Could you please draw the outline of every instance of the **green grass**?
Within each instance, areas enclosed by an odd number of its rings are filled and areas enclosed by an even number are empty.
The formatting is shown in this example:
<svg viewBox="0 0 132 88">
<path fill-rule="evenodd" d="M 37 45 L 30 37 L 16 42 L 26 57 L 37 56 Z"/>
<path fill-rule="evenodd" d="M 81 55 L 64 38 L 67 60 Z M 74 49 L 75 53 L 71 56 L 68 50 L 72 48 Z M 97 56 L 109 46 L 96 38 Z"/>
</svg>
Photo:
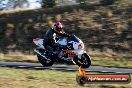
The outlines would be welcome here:
<svg viewBox="0 0 132 88">
<path fill-rule="evenodd" d="M 120 59 L 106 58 L 108 57 L 104 58 L 102 58 L 98 57 L 100 58 L 96 57 L 91 57 L 92 59 L 92 65 L 104 66 L 113 67 L 119 67 L 132 68 L 132 61 L 131 59 L 127 60 L 129 59 Z"/>
<path fill-rule="evenodd" d="M 92 65 L 104 66 L 111 67 L 119 67 L 132 68 L 132 61 L 131 60 L 129 61 L 125 60 L 121 61 L 123 60 L 118 60 L 108 59 L 110 60 L 103 58 L 99 59 L 101 58 L 94 58 L 92 61 Z M 102 59 L 103 59 L 103 60 L 102 61 Z"/>
<path fill-rule="evenodd" d="M 77 72 L 66 72 L 62 71 L 48 70 L 30 70 L 22 69 L 6 68 L 0 68 L 0 88 L 130 88 L 132 87 L 132 83 L 128 84 L 87 84 L 83 87 L 79 86 L 76 82 L 76 76 Z"/>
<path fill-rule="evenodd" d="M 117 53 L 109 51 L 110 52 L 103 52 L 95 51 L 93 52 L 87 52 L 90 54 L 92 62 L 92 65 L 104 66 L 115 67 L 119 67 L 132 68 L 132 52 L 122 53 Z"/>
<path fill-rule="evenodd" d="M 39 62 L 37 60 L 37 56 L 35 55 L 27 55 L 14 53 L 13 55 L 13 53 L 9 54 L 4 54 L 0 53 L 0 61 L 11 62 Z"/>
</svg>

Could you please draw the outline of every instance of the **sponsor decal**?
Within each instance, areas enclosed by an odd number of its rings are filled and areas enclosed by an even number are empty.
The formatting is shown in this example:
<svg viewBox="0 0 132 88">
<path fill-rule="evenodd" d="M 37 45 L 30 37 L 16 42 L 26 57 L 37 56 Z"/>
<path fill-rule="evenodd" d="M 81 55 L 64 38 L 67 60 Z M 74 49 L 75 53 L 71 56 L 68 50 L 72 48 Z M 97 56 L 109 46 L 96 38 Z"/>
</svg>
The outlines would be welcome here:
<svg viewBox="0 0 132 88">
<path fill-rule="evenodd" d="M 105 74 L 107 73 L 103 74 L 86 74 L 85 69 L 83 69 L 80 67 L 79 66 L 79 71 L 77 75 L 76 80 L 78 84 L 93 83 L 111 83 L 111 84 L 115 83 L 113 84 L 118 83 L 130 83 L 131 81 L 131 76 L 128 74 L 118 74 L 114 73 L 116 74 L 113 73 L 109 73 Z"/>
</svg>

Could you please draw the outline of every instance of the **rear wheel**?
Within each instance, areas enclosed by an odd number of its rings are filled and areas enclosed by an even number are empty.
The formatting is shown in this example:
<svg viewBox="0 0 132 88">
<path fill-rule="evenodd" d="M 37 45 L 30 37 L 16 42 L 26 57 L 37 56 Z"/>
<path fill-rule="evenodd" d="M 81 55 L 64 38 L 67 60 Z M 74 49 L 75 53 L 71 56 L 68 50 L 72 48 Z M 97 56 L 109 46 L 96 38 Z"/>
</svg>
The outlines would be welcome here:
<svg viewBox="0 0 132 88">
<path fill-rule="evenodd" d="M 44 59 L 42 58 L 44 57 L 42 57 L 38 55 L 37 54 L 38 60 L 43 66 L 51 66 L 55 63 L 54 62 L 53 60 L 49 61 L 48 61 Z M 40 53 L 45 53 L 44 50 L 39 50 Z M 48 56 L 45 57 L 50 58 Z"/>
<path fill-rule="evenodd" d="M 76 57 L 78 56 L 74 57 L 74 59 L 73 59 L 76 64 L 80 67 L 81 66 L 83 68 L 88 68 L 91 64 L 90 56 L 89 56 L 85 53 L 81 55 L 81 58 Z"/>
</svg>

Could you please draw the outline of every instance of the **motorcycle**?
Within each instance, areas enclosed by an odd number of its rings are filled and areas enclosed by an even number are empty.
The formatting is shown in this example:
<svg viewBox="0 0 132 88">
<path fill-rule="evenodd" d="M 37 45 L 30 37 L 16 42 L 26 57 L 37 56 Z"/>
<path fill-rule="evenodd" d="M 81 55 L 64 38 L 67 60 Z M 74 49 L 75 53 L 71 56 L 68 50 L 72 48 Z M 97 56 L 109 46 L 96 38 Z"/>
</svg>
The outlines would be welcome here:
<svg viewBox="0 0 132 88">
<path fill-rule="evenodd" d="M 58 41 L 55 41 L 61 46 L 63 46 L 67 48 L 62 48 L 61 51 L 57 51 L 55 52 L 54 50 L 54 48 L 58 48 L 57 47 L 53 47 L 47 46 L 49 47 L 44 47 L 44 39 L 37 38 L 33 39 L 33 42 L 39 47 L 34 49 L 34 53 L 37 54 L 38 61 L 44 66 L 51 66 L 55 63 L 53 62 L 66 63 L 64 62 L 69 63 L 70 63 L 78 65 L 79 67 L 81 66 L 83 68 L 88 68 L 91 64 L 91 59 L 89 55 L 88 55 L 84 49 L 84 44 L 81 39 L 80 39 L 76 36 L 75 35 L 71 35 L 71 37 L 70 38 L 66 37 L 61 37 L 63 38 L 58 39 Z M 56 53 L 57 52 L 59 52 L 60 53 Z"/>
</svg>

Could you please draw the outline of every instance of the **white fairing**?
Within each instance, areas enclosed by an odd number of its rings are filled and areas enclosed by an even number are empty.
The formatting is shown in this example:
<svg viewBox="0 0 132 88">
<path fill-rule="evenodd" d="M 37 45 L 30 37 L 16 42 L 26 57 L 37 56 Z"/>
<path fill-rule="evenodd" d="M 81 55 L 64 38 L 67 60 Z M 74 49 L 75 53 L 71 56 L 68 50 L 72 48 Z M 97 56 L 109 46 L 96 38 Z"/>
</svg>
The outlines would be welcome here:
<svg viewBox="0 0 132 88">
<path fill-rule="evenodd" d="M 57 42 L 58 44 L 63 45 L 67 45 L 67 41 L 66 38 L 62 38 L 64 39 L 59 39 Z"/>
<path fill-rule="evenodd" d="M 67 43 L 72 43 L 73 45 L 74 50 L 72 50 L 73 52 L 77 54 L 80 59 L 81 57 L 81 55 L 87 52 L 84 50 L 84 44 L 78 37 L 79 42 L 71 41 L 67 42 L 66 38 L 62 38 L 64 39 L 59 39 L 57 42 L 58 44 L 63 45 L 67 45 Z M 81 47 L 82 48 L 79 48 L 79 44 Z"/>
<path fill-rule="evenodd" d="M 72 51 L 78 55 L 78 58 L 81 58 L 81 55 L 87 52 L 83 50 L 74 50 Z"/>
<path fill-rule="evenodd" d="M 44 49 L 43 43 L 44 39 L 41 39 L 37 38 L 32 40 L 34 41 L 33 42 L 38 46 L 43 49 Z"/>
<path fill-rule="evenodd" d="M 73 48 L 76 50 L 78 50 L 78 46 L 81 45 L 81 49 L 84 49 L 84 44 L 78 37 L 79 42 L 77 42 L 71 41 L 67 42 L 66 38 L 61 38 L 63 39 L 59 39 L 57 42 L 58 44 L 63 45 L 67 45 L 67 43 L 72 43 L 73 44 Z"/>
<path fill-rule="evenodd" d="M 78 37 L 78 41 L 80 42 L 71 41 L 67 42 L 67 39 L 65 38 L 61 38 L 63 39 L 59 39 L 56 43 L 57 43 L 61 45 L 68 45 L 66 44 L 71 43 L 73 44 L 73 50 L 72 51 L 77 54 L 80 59 L 81 57 L 81 55 L 87 52 L 84 50 L 84 44 Z M 43 45 L 43 43 L 44 39 L 43 39 L 35 38 L 37 39 L 33 39 L 33 42 L 38 46 L 41 48 L 45 49 Z M 80 49 L 79 47 L 80 44 Z"/>
</svg>

